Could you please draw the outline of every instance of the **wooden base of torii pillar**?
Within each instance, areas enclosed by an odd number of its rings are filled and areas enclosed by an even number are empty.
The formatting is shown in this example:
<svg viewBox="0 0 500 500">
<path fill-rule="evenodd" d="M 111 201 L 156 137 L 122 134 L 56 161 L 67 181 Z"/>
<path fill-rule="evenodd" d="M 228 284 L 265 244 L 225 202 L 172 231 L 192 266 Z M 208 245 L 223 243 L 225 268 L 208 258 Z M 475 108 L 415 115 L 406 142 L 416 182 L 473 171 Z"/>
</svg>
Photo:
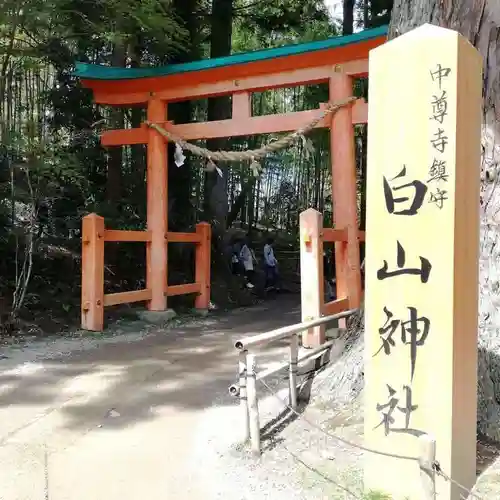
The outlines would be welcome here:
<svg viewBox="0 0 500 500">
<path fill-rule="evenodd" d="M 345 107 L 333 115 L 330 132 L 332 171 L 332 196 L 334 229 L 323 228 L 322 214 L 313 209 L 308 209 L 300 215 L 300 242 L 302 321 L 307 321 L 322 316 L 360 307 L 362 293 L 361 282 L 358 223 L 357 218 L 357 190 L 352 107 Z M 323 246 L 324 242 L 333 242 L 335 246 L 336 279 L 337 287 L 337 300 L 328 303 L 324 302 Z M 353 93 L 353 82 L 350 76 L 337 72 L 329 79 L 330 101 L 342 100 Z M 325 326 L 311 328 L 303 334 L 302 343 L 304 347 L 315 347 L 325 342 Z"/>
</svg>

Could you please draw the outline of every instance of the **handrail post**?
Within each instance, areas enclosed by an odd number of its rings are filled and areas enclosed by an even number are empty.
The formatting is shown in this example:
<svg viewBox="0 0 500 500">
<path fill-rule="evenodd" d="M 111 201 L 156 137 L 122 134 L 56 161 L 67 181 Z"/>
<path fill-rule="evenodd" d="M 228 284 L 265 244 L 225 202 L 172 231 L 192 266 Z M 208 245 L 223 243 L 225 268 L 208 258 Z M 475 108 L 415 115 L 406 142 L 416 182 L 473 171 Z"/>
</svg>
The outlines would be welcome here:
<svg viewBox="0 0 500 500">
<path fill-rule="evenodd" d="M 298 361 L 299 345 L 298 334 L 293 334 L 290 339 L 289 362 L 289 404 L 293 410 L 297 410 L 298 405 L 297 390 L 297 383 Z"/>
<path fill-rule="evenodd" d="M 250 430 L 251 449 L 254 455 L 260 455 L 261 451 L 260 446 L 260 423 L 256 385 L 256 360 L 254 354 L 247 354 L 246 358 L 247 378 L 247 393 Z"/>
<path fill-rule="evenodd" d="M 303 322 L 321 317 L 324 300 L 323 255 L 323 227 L 322 214 L 311 208 L 300 214 L 300 257 L 301 279 L 301 313 Z M 315 347 L 325 342 L 325 326 L 318 326 L 305 331 L 302 335 L 302 345 L 305 347 Z"/>
<path fill-rule="evenodd" d="M 201 241 L 196 246 L 195 279 L 195 283 L 200 283 L 201 289 L 195 300 L 195 308 L 199 310 L 208 310 L 209 306 L 211 289 L 210 284 L 211 258 L 211 225 L 205 222 L 202 222 L 196 225 L 196 233 L 200 235 Z"/>
<path fill-rule="evenodd" d="M 434 438 L 428 434 L 424 434 L 419 437 L 420 453 L 418 458 L 419 458 L 420 475 L 422 484 L 423 500 L 436 500 L 436 487 L 434 465 L 436 457 L 436 442 Z"/>
<path fill-rule="evenodd" d="M 250 436 L 249 417 L 249 412 L 247 394 L 247 356 L 248 352 L 246 350 L 239 353 L 239 390 L 240 408 L 243 419 L 243 431 L 242 442 L 245 443 L 249 440 Z"/>
<path fill-rule="evenodd" d="M 98 331 L 102 331 L 104 326 L 104 235 L 105 227 L 104 218 L 93 213 L 83 217 L 82 225 L 82 261 L 81 294 L 81 326 L 83 330 Z"/>
</svg>

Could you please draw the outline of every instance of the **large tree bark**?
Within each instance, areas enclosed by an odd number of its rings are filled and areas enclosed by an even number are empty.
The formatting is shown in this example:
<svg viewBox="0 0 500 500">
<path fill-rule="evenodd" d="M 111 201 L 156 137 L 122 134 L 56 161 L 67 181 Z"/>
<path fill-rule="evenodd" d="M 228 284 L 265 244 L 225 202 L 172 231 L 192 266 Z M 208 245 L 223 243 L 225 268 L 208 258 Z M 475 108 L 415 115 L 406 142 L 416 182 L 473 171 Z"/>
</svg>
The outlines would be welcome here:
<svg viewBox="0 0 500 500">
<path fill-rule="evenodd" d="M 212 5 L 211 23 L 210 54 L 211 58 L 221 57 L 230 55 L 232 44 L 233 0 L 213 0 Z M 214 228 L 216 232 L 225 230 L 228 209 L 227 186 L 227 164 L 220 164 L 220 168 L 224 174 L 221 178 L 216 172 L 208 172 L 205 181 L 205 211 L 208 217 L 212 218 L 217 222 Z M 231 117 L 231 102 L 228 96 L 209 99 L 208 104 L 208 121 L 223 120 Z M 208 149 L 213 150 L 225 149 L 227 143 L 226 139 L 214 139 L 206 142 Z"/>
<path fill-rule="evenodd" d="M 137 144 L 131 146 L 131 173 L 128 177 L 128 182 L 133 186 L 134 200 L 138 200 L 138 206 L 142 206 L 146 211 L 146 204 L 142 204 L 142 200 L 145 200 L 147 195 L 146 182 L 146 144 Z M 144 49 L 141 37 L 138 35 L 129 40 L 127 54 L 130 60 L 130 66 L 133 68 L 140 68 L 142 55 Z M 130 112 L 131 128 L 140 128 L 142 122 L 146 116 L 146 109 L 143 107 L 136 106 L 131 108 Z"/>
<path fill-rule="evenodd" d="M 169 141 L 168 146 L 169 167 L 168 172 L 169 199 L 171 203 L 169 210 L 169 222 L 171 230 L 184 230 L 193 223 L 195 215 L 191 200 L 193 176 L 193 170 L 191 162 L 192 155 L 187 154 L 185 163 L 180 167 L 175 166 L 174 159 L 175 145 Z M 178 17 L 178 22 L 188 33 L 189 39 L 185 44 L 185 50 L 178 53 L 171 63 L 184 63 L 200 59 L 200 46 L 199 35 L 200 29 L 197 11 L 199 9 L 198 0 L 173 0 L 173 6 Z M 170 104 L 168 108 L 168 119 L 179 124 L 191 122 L 194 106 L 192 101 L 183 101 Z M 183 246 L 179 246 L 179 250 L 184 250 Z"/>
<path fill-rule="evenodd" d="M 227 244 L 225 240 L 226 234 L 228 210 L 228 197 L 227 193 L 228 179 L 228 167 L 227 163 L 221 163 L 219 167 L 223 174 L 221 178 L 215 171 L 205 173 L 204 202 L 205 220 L 212 221 L 213 251 L 213 275 L 223 277 L 225 282 L 231 282 L 231 276 L 228 257 L 226 253 Z M 212 0 L 210 52 L 211 58 L 220 57 L 230 55 L 232 46 L 233 0 Z M 229 96 L 208 99 L 208 121 L 221 120 L 231 118 L 231 101 Z M 223 138 L 207 140 L 207 149 L 212 150 L 222 150 L 227 148 L 227 140 Z"/>
<path fill-rule="evenodd" d="M 389 37 L 394 38 L 425 23 L 429 23 L 456 30 L 469 39 L 484 57 L 483 159 L 480 166 L 482 177 L 481 200 L 479 334 L 478 380 L 478 432 L 500 442 L 500 225 L 500 192 L 498 188 L 499 178 L 497 171 L 500 154 L 500 46 L 497 41 L 500 34 L 500 0 L 395 0 L 392 14 Z M 360 394 L 363 384 L 363 347 L 364 319 L 361 313 L 350 326 L 345 351 L 338 363 L 331 366 L 320 379 L 328 379 L 327 385 L 331 392 L 329 397 L 345 402 Z M 321 398 L 328 398 L 324 390 Z"/>
<path fill-rule="evenodd" d="M 354 14 L 355 0 L 343 0 L 343 17 L 342 34 L 347 35 L 352 34 L 354 30 Z"/>
<path fill-rule="evenodd" d="M 109 149 L 107 178 L 106 193 L 106 197 L 114 214 L 119 208 L 118 206 L 121 199 L 122 185 L 123 147 L 118 146 Z M 122 41 L 118 41 L 114 44 L 111 59 L 111 65 L 115 67 L 125 67 L 126 53 L 125 46 Z M 115 129 L 124 129 L 124 112 L 122 108 L 116 107 L 111 109 L 111 116 L 110 121 Z"/>
</svg>

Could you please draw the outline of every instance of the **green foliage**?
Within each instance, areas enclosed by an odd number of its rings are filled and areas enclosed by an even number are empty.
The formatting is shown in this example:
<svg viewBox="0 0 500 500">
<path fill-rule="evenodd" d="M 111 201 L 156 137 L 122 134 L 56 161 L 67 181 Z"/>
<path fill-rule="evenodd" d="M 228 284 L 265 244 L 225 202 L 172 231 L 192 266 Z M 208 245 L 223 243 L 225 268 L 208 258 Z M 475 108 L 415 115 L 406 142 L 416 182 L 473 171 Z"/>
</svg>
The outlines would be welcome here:
<svg viewBox="0 0 500 500">
<path fill-rule="evenodd" d="M 70 75 L 74 61 L 131 66 L 149 66 L 189 60 L 209 53 L 211 0 L 4 0 L 0 5 L 0 222 L 0 296 L 10 296 L 15 276 L 15 256 L 35 237 L 33 276 L 26 302 L 32 311 L 45 311 L 48 306 L 64 317 L 78 312 L 79 253 L 81 216 L 94 210 L 104 216 L 108 227 L 144 229 L 146 214 L 146 159 L 144 146 L 125 147 L 121 152 L 105 150 L 99 145 L 99 133 L 106 128 L 138 127 L 144 118 L 144 111 L 137 108 L 118 111 L 93 104 L 91 93 Z M 328 224 L 332 211 L 328 134 L 316 130 L 310 138 L 264 160 L 265 174 L 255 182 L 246 163 L 227 170 L 227 190 L 230 207 L 239 207 L 236 221 L 248 227 L 268 227 L 281 231 L 294 241 L 299 212 L 311 205 L 321 209 Z M 322 0 L 233 0 L 232 52 L 239 52 L 327 38 L 339 34 L 339 20 L 331 20 Z M 202 215 L 205 178 L 202 161 L 188 156 L 186 166 L 169 168 L 169 227 L 188 231 Z M 252 106 L 256 115 L 315 109 L 329 98 L 325 84 L 255 93 Z M 141 287 L 144 283 L 144 247 L 122 245 L 119 251 L 107 250 L 107 288 L 115 290 Z M 207 100 L 189 104 L 179 104 L 168 113 L 178 122 L 207 119 Z M 381 23 L 392 0 L 366 0 L 368 11 L 361 5 L 356 6 L 357 18 L 363 21 L 363 13 L 368 12 L 370 25 Z M 169 255 L 171 272 L 176 279 L 185 279 L 191 266 L 191 253 L 174 248 Z M 224 147 L 234 150 L 258 147 L 274 137 L 231 138 Z M 26 221 L 31 206 L 36 217 L 34 226 Z M 366 84 L 357 84 L 356 95 L 366 94 Z"/>
<path fill-rule="evenodd" d="M 319 0 L 278 0 L 271 2 L 259 2 L 252 4 L 250 0 L 236 7 L 236 18 L 233 36 L 233 48 L 234 52 L 274 47 L 294 43 L 312 41 L 338 35 L 338 29 L 330 20 L 323 1 Z M 249 4 L 258 8 L 244 7 Z"/>
</svg>

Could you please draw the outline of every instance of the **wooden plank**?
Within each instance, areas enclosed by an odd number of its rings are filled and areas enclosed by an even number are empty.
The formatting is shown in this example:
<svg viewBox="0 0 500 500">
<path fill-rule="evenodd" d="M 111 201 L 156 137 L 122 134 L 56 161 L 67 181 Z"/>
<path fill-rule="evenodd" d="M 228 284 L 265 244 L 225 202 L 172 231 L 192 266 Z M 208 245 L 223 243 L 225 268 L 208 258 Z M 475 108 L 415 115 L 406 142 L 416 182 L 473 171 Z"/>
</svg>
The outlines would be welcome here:
<svg viewBox="0 0 500 500">
<path fill-rule="evenodd" d="M 143 290 L 131 291 L 109 294 L 104 295 L 104 306 L 111 306 L 121 304 L 131 303 L 151 300 L 152 295 L 152 291 L 149 289 L 145 289 Z"/>
<path fill-rule="evenodd" d="M 166 77 L 155 79 L 164 81 L 163 85 L 158 85 L 156 81 L 151 81 L 151 89 L 156 88 L 155 97 L 171 102 L 219 96 L 243 91 L 256 92 L 278 88 L 324 83 L 328 81 L 332 71 L 332 64 L 325 64 L 323 60 L 318 66 L 280 71 L 275 68 L 267 74 L 232 76 L 213 81 L 201 82 L 193 81 L 191 85 L 186 85 L 186 79 L 179 80 L 176 85 L 174 77 Z M 150 98 L 150 90 L 134 91 L 128 84 L 121 93 L 116 92 L 116 81 L 114 86 L 107 84 L 101 85 L 96 81 L 83 81 L 89 87 L 94 89 L 94 99 L 96 103 L 114 105 L 145 104 Z M 366 76 L 368 72 L 368 59 L 360 58 L 347 61 L 337 66 L 346 74 L 355 77 Z"/>
<path fill-rule="evenodd" d="M 210 284 L 211 268 L 211 225 L 205 222 L 197 224 L 196 229 L 200 239 L 200 243 L 196 249 L 195 277 L 196 283 L 200 283 L 200 292 L 195 301 L 195 309 L 208 310 L 210 300 L 211 282 Z"/>
<path fill-rule="evenodd" d="M 106 242 L 150 242 L 152 237 L 151 231 L 113 230 L 104 230 L 104 238 Z"/>
<path fill-rule="evenodd" d="M 346 242 L 348 238 L 348 233 L 347 229 L 341 229 L 323 228 L 323 242 Z"/>
<path fill-rule="evenodd" d="M 324 304 L 322 307 L 322 314 L 326 316 L 336 314 L 345 311 L 349 310 L 349 302 L 348 298 L 342 298 Z"/>
<path fill-rule="evenodd" d="M 323 220 L 322 214 L 310 207 L 300 214 L 300 264 L 301 286 L 301 318 L 302 322 L 318 319 L 321 315 L 324 298 L 324 284 L 322 224 Z M 317 347 L 325 342 L 325 326 L 321 325 L 305 330 L 302 334 L 302 346 L 307 347 Z"/>
<path fill-rule="evenodd" d="M 176 232 L 167 232 L 167 239 L 168 243 L 198 243 L 201 241 L 201 237 L 198 233 Z"/>
<path fill-rule="evenodd" d="M 169 296 L 185 295 L 186 294 L 200 293 L 201 287 L 201 283 L 192 283 L 190 284 L 170 285 L 167 287 L 167 291 L 166 295 Z"/>
<path fill-rule="evenodd" d="M 226 137 L 247 136 L 258 134 L 268 134 L 282 132 L 291 132 L 307 125 L 321 114 L 321 109 L 253 117 L 247 118 L 222 120 L 175 125 L 170 122 L 155 122 L 172 133 L 177 135 L 188 141 Z M 101 144 L 106 147 L 146 143 L 148 139 L 148 132 L 146 127 L 118 130 L 108 130 L 101 135 Z M 362 101 L 357 101 L 352 107 L 352 124 L 367 122 L 367 105 Z M 315 128 L 325 128 L 330 126 L 331 119 L 327 118 L 319 122 Z"/>
<path fill-rule="evenodd" d="M 307 110 L 309 111 L 296 112 L 281 114 L 252 117 L 248 119 L 236 120 L 231 119 L 225 120 L 175 125 L 169 123 L 163 124 L 164 128 L 173 132 L 188 140 L 209 139 L 223 137 L 231 137 L 282 132 L 288 132 L 296 130 L 308 124 L 320 114 L 322 110 Z M 324 119 L 316 126 L 319 128 L 327 126 Z"/>
<path fill-rule="evenodd" d="M 251 111 L 251 94 L 245 91 L 243 92 L 236 92 L 232 94 L 232 120 L 242 120 L 250 118 L 252 114 Z"/>
<path fill-rule="evenodd" d="M 148 127 L 143 126 L 139 128 L 137 128 L 118 130 L 110 130 L 106 131 L 101 134 L 101 144 L 106 147 L 141 144 L 147 144 L 149 136 Z"/>
<path fill-rule="evenodd" d="M 93 213 L 84 217 L 82 223 L 82 260 L 81 315 L 81 323 L 82 329 L 92 331 L 102 331 L 104 326 L 104 314 L 103 310 L 104 294 L 104 239 L 105 225 L 104 218 Z"/>
</svg>

